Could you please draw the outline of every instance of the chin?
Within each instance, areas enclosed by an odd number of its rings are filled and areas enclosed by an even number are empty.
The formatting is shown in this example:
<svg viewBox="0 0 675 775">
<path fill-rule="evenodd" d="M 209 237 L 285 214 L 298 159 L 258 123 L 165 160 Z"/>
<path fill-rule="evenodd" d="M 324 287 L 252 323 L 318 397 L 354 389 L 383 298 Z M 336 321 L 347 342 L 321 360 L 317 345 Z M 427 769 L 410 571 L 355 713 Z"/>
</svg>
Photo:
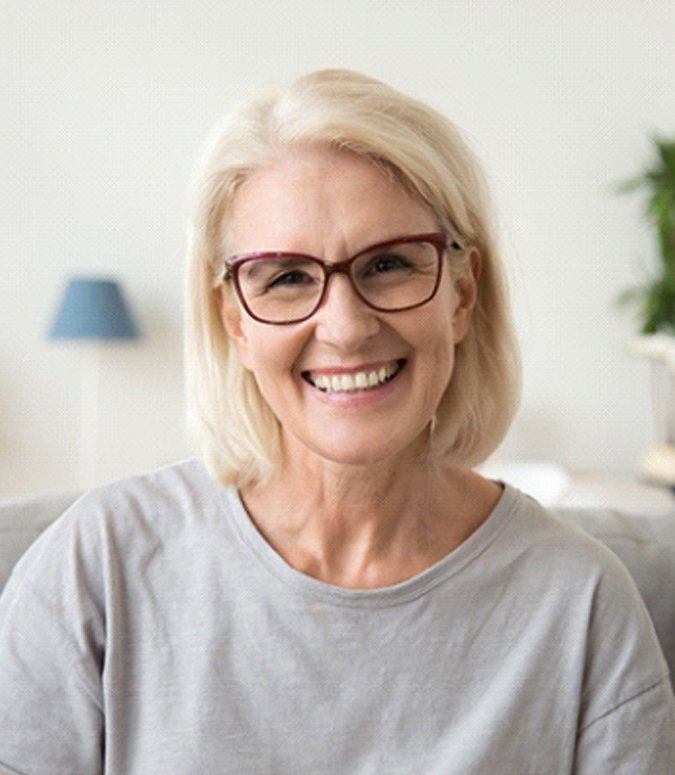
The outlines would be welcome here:
<svg viewBox="0 0 675 775">
<path fill-rule="evenodd" d="M 354 443 L 354 438 L 347 441 L 334 440 L 328 445 L 308 445 L 309 451 L 323 460 L 340 465 L 366 468 L 388 463 L 408 463 L 412 460 L 419 460 L 425 449 L 427 436 L 424 432 L 411 438 L 394 440 L 390 436 L 384 444 L 373 444 L 372 437 L 361 443 Z"/>
</svg>

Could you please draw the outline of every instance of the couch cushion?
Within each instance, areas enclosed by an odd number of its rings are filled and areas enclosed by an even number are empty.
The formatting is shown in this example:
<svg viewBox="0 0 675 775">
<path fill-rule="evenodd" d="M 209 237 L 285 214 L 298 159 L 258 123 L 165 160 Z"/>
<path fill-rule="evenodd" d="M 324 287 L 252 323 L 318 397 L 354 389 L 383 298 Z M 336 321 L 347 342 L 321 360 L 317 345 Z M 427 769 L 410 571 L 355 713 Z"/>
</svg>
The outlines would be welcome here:
<svg viewBox="0 0 675 775">
<path fill-rule="evenodd" d="M 589 509 L 555 509 L 555 513 L 563 519 L 572 522 L 608 546 L 622 561 L 632 576 L 651 615 L 663 651 L 671 671 L 671 680 L 675 683 L 675 510 L 664 514 L 646 516 L 629 514 L 611 510 Z"/>
<path fill-rule="evenodd" d="M 4 586 L 15 564 L 25 551 L 46 528 L 61 514 L 66 510 L 77 497 L 77 494 L 52 495 L 35 498 L 23 498 L 0 501 L 0 592 Z"/>
</svg>

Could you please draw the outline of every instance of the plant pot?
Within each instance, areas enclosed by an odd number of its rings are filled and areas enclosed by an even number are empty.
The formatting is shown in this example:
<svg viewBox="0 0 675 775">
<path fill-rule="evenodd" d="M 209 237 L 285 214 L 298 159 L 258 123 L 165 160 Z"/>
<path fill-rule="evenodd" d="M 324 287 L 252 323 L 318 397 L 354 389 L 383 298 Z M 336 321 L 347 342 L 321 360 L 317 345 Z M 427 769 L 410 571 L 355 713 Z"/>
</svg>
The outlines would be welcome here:
<svg viewBox="0 0 675 775">
<path fill-rule="evenodd" d="M 652 393 L 651 398 L 656 443 L 645 454 L 639 464 L 639 472 L 644 478 L 657 484 L 675 489 L 675 337 L 661 333 L 652 335 L 639 337 L 631 342 L 631 351 L 646 357 L 650 360 Z"/>
</svg>

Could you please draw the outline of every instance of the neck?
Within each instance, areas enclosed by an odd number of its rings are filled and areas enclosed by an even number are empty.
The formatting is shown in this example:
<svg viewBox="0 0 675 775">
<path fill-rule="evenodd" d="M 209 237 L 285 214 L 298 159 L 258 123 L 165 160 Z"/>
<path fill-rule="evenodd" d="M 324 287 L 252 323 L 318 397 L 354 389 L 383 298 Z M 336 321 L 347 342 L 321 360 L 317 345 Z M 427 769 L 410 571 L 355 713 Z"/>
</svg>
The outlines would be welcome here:
<svg viewBox="0 0 675 775">
<path fill-rule="evenodd" d="M 297 570 L 324 581 L 346 587 L 367 588 L 390 585 L 415 575 L 441 559 L 465 540 L 489 514 L 499 497 L 499 488 L 469 471 L 445 469 L 417 459 L 404 466 L 387 461 L 368 466 L 342 465 L 325 461 L 288 459 L 266 484 L 244 488 L 242 497 L 253 521 L 271 546 Z"/>
</svg>

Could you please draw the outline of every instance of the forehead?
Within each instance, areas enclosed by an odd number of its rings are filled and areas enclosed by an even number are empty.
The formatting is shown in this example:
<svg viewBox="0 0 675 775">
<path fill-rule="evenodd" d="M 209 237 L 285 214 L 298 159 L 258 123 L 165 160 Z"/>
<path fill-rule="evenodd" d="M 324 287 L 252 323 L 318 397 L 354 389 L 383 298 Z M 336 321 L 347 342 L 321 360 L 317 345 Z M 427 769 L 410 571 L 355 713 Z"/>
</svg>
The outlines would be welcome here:
<svg viewBox="0 0 675 775">
<path fill-rule="evenodd" d="M 310 253 L 323 253 L 331 250 L 353 252 L 371 244 L 407 234 L 435 231 L 439 226 L 426 205 L 406 189 L 393 177 L 368 160 L 349 153 L 317 149 L 306 149 L 283 156 L 275 165 L 256 171 L 243 185 L 234 197 L 225 226 L 229 253 L 240 253 L 261 250 L 291 250 Z"/>
</svg>

